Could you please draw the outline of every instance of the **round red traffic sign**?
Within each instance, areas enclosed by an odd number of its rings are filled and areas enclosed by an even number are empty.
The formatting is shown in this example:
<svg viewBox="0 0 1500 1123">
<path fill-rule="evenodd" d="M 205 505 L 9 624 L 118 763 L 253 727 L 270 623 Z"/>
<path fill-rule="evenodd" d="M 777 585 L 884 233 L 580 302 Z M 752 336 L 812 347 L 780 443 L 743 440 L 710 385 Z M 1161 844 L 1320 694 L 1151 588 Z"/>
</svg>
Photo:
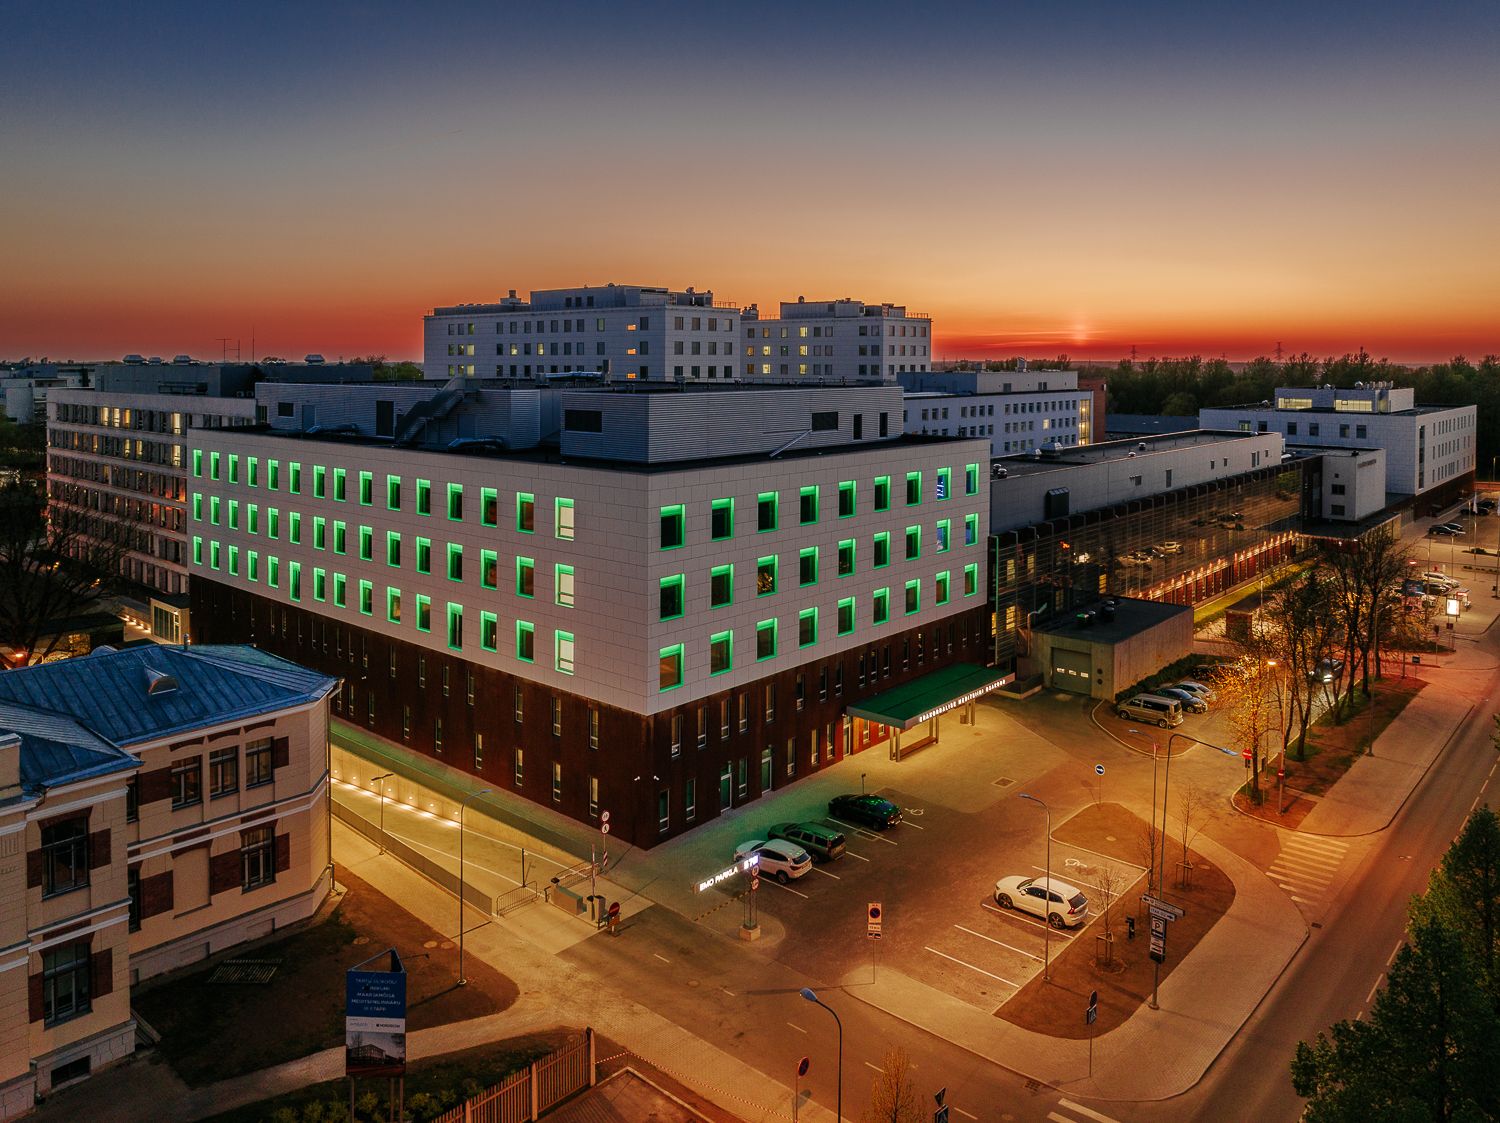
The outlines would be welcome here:
<svg viewBox="0 0 1500 1123">
<path fill-rule="evenodd" d="M 810 1066 L 810 1057 L 804 1056 L 799 1062 L 797 1071 L 799 1077 L 805 1076 L 809 1070 Z"/>
<path fill-rule="evenodd" d="M 1277 773 L 1278 779 L 1285 779 L 1285 769 L 1279 768 Z"/>
</svg>

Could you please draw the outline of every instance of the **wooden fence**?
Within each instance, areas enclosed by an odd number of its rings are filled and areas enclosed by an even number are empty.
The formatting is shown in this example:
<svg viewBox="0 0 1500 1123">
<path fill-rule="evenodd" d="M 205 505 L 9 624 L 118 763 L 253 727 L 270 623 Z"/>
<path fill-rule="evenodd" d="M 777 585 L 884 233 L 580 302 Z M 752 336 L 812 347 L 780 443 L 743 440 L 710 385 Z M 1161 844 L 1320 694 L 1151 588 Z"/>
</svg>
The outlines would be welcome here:
<svg viewBox="0 0 1500 1123">
<path fill-rule="evenodd" d="M 586 1028 L 584 1038 L 519 1071 L 500 1084 L 486 1090 L 438 1117 L 433 1123 L 530 1123 L 557 1103 L 584 1088 L 594 1086 L 597 1071 L 594 1036 L 591 1028 Z"/>
</svg>

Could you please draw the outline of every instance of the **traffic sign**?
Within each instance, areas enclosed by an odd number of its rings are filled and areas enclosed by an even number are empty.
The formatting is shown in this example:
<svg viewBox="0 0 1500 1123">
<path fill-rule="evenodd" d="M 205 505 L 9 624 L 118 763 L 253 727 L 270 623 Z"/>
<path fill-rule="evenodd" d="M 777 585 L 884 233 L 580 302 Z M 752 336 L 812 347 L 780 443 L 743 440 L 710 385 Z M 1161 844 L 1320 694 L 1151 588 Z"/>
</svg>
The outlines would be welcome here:
<svg viewBox="0 0 1500 1123">
<path fill-rule="evenodd" d="M 1086 1024 L 1090 1025 L 1094 1024 L 1097 1018 L 1098 991 L 1094 990 L 1090 994 L 1086 1011 Z"/>
<path fill-rule="evenodd" d="M 1165 938 L 1157 936 L 1153 934 L 1150 941 L 1149 955 L 1151 959 L 1157 963 L 1164 963 L 1165 955 Z"/>
<path fill-rule="evenodd" d="M 610 820 L 610 812 L 607 810 L 603 810 L 600 815 L 601 824 L 608 824 Z"/>
<path fill-rule="evenodd" d="M 602 822 L 600 828 L 601 834 L 606 835 L 610 834 L 610 825 L 606 822 Z"/>
<path fill-rule="evenodd" d="M 1105 775 L 1105 766 L 1102 764 L 1096 764 L 1094 768 L 1096 775 L 1101 776 Z"/>
<path fill-rule="evenodd" d="M 804 1056 L 800 1061 L 798 1065 L 797 1072 L 799 1077 L 803 1077 L 807 1075 L 810 1067 L 810 1057 Z"/>
<path fill-rule="evenodd" d="M 882 908 L 879 902 L 870 902 L 867 909 L 867 936 L 872 939 L 880 939 L 882 934 Z"/>
<path fill-rule="evenodd" d="M 1160 916 L 1164 919 L 1169 920 L 1181 919 L 1184 915 L 1183 909 L 1175 905 L 1148 894 L 1142 894 L 1141 901 L 1150 910 L 1153 916 Z"/>
<path fill-rule="evenodd" d="M 934 1123 L 948 1123 L 949 1117 L 949 1107 L 945 1104 L 946 1086 L 933 1095 L 937 1106 L 933 1115 Z"/>
</svg>

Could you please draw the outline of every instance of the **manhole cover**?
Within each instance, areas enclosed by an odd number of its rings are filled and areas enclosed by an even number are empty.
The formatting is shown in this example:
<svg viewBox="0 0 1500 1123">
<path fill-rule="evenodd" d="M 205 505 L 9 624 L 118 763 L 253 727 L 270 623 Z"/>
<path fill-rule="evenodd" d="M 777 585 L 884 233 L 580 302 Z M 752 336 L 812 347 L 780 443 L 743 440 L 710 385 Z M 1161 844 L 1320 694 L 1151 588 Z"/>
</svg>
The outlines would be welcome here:
<svg viewBox="0 0 1500 1123">
<path fill-rule="evenodd" d="M 438 945 L 437 941 L 433 940 L 429 940 L 424 943 L 423 946 L 428 949 L 436 948 Z"/>
<path fill-rule="evenodd" d="M 1010 786 L 1015 783 L 1014 779 L 1005 777 L 1001 777 L 993 782 L 993 786 L 1004 788 Z"/>
<path fill-rule="evenodd" d="M 361 935 L 356 937 L 352 942 L 356 945 L 362 945 L 370 943 L 370 937 Z"/>
<path fill-rule="evenodd" d="M 270 960 L 252 959 L 231 959 L 222 962 L 214 970 L 209 979 L 210 983 L 237 985 L 263 985 L 269 983 L 283 962 L 279 959 Z"/>
<path fill-rule="evenodd" d="M 443 941 L 440 948 L 447 949 L 452 949 L 455 945 L 453 941 Z"/>
<path fill-rule="evenodd" d="M 1105 840 L 1112 842 L 1117 841 L 1116 836 L 1111 835 L 1107 835 Z"/>
</svg>

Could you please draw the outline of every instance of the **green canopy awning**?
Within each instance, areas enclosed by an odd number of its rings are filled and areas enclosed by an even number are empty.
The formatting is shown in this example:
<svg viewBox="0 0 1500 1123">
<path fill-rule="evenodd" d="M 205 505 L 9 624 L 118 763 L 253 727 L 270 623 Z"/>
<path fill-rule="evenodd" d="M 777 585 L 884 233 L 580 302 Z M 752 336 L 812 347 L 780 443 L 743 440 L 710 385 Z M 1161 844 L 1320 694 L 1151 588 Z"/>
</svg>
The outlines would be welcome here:
<svg viewBox="0 0 1500 1123">
<path fill-rule="evenodd" d="M 1014 676 L 995 668 L 988 668 L 969 663 L 959 663 L 934 671 L 847 708 L 848 715 L 895 727 L 903 732 L 1011 682 Z"/>
</svg>

